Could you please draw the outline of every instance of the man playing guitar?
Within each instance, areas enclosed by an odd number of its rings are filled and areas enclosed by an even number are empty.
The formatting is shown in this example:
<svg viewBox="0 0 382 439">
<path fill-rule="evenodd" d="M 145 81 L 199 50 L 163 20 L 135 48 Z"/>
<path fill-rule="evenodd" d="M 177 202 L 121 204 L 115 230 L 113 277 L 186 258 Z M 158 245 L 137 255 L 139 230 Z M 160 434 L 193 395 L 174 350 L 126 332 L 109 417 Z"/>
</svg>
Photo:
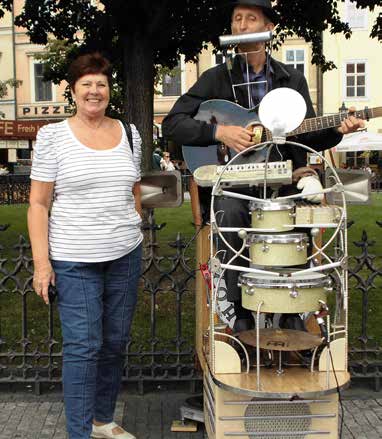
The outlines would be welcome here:
<svg viewBox="0 0 382 439">
<path fill-rule="evenodd" d="M 226 64 L 219 65 L 204 72 L 191 89 L 178 99 L 174 106 L 163 122 L 163 135 L 179 144 L 202 146 L 212 145 L 220 142 L 236 152 L 240 152 L 253 145 L 253 133 L 242 126 L 211 124 L 207 122 L 194 119 L 200 105 L 209 99 L 223 99 L 237 103 L 246 108 L 254 108 L 269 90 L 281 87 L 287 87 L 298 91 L 306 101 L 307 109 L 306 117 L 312 119 L 315 115 L 306 80 L 303 74 L 292 67 L 275 60 L 268 54 L 264 43 L 245 43 L 238 46 L 237 51 L 240 56 L 235 56 L 232 65 Z M 233 34 L 255 33 L 273 30 L 278 18 L 269 0 L 237 0 L 232 3 L 231 29 Z M 302 134 L 289 140 L 297 141 L 320 151 L 333 147 L 341 141 L 343 134 L 353 132 L 364 126 L 364 121 L 351 115 L 341 121 L 339 128 L 323 129 L 319 131 Z M 248 202 L 237 199 L 219 197 L 215 210 L 223 211 L 219 225 L 225 227 L 232 225 L 239 227 L 249 227 Z M 251 312 L 241 307 L 241 289 L 237 286 L 238 272 L 227 270 L 225 277 L 228 289 L 228 300 L 234 303 L 236 317 L 234 332 L 252 329 L 254 324 Z M 272 149 L 270 161 L 285 160 L 292 160 L 294 169 L 305 167 L 307 162 L 306 152 L 300 148 L 284 146 Z M 232 247 L 239 248 L 242 241 L 233 232 L 228 240 Z M 228 251 L 226 258 L 230 259 L 231 255 Z"/>
</svg>

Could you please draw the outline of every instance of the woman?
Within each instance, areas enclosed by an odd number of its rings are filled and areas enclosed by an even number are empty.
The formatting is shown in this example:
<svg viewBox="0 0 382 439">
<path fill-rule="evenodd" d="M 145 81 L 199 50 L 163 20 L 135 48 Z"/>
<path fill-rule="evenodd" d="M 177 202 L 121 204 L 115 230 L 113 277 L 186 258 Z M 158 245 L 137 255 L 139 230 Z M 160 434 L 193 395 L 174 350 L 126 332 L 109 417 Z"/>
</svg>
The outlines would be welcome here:
<svg viewBox="0 0 382 439">
<path fill-rule="evenodd" d="M 129 144 L 122 122 L 104 115 L 109 103 L 111 78 L 111 64 L 98 53 L 79 56 L 69 67 L 68 80 L 77 110 L 75 115 L 67 120 L 42 127 L 38 133 L 34 153 L 28 223 L 34 262 L 33 288 L 47 304 L 49 285 L 56 285 L 63 340 L 63 382 L 68 434 L 70 439 L 106 438 L 133 439 L 133 435 L 125 431 L 112 421 L 123 369 L 124 354 L 137 297 L 137 288 L 140 271 L 142 234 L 141 229 L 139 181 L 140 177 L 141 140 L 137 129 L 132 125 L 133 150 Z M 53 197 L 49 220 L 48 214 Z"/>
<path fill-rule="evenodd" d="M 173 163 L 170 159 L 170 153 L 168 152 L 164 152 L 163 154 L 163 158 L 161 159 L 160 164 L 161 170 L 168 171 L 174 171 L 175 169 L 175 167 Z"/>
</svg>

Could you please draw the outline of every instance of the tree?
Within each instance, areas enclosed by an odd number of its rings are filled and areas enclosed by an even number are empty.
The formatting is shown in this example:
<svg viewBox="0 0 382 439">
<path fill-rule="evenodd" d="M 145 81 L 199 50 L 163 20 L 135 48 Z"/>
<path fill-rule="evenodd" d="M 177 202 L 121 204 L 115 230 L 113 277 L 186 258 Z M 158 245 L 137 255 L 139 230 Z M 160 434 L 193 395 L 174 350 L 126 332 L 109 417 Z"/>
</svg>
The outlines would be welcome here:
<svg viewBox="0 0 382 439">
<path fill-rule="evenodd" d="M 180 54 L 185 54 L 186 61 L 195 59 L 208 40 L 217 45 L 218 36 L 227 31 L 230 11 L 229 0 L 101 0 L 97 2 L 93 0 L 26 0 L 23 11 L 16 19 L 16 24 L 27 29 L 33 43 L 47 44 L 49 34 L 75 44 L 76 51 L 98 49 L 108 54 L 115 68 L 117 85 L 125 96 L 123 107 L 131 121 L 137 124 L 145 145 L 152 145 L 153 100 L 156 66 L 161 65 L 171 68 L 177 65 Z M 276 8 L 282 17 L 277 32 L 279 45 L 290 33 L 294 33 L 312 43 L 314 63 L 323 65 L 323 69 L 334 68 L 333 64 L 327 61 L 321 51 L 321 32 L 328 29 L 333 33 L 341 32 L 350 38 L 351 32 L 347 25 L 340 20 L 336 0 L 278 0 Z M 382 41 L 382 14 L 380 14 L 370 35 Z M 380 4 L 380 0 L 354 0 L 359 7 L 372 9 Z M 144 162 L 146 169 L 151 161 L 151 148 L 145 148 Z M 0 0 L 0 6 L 9 8 L 12 2 L 8 0 Z M 55 80 L 62 80 L 64 71 L 59 70 Z"/>
<path fill-rule="evenodd" d="M 8 95 L 8 87 L 12 87 L 15 88 L 21 85 L 23 81 L 11 78 L 4 81 L 0 80 L 0 99 Z M 0 118 L 5 118 L 5 113 L 4 113 L 0 111 Z"/>
<path fill-rule="evenodd" d="M 22 81 L 11 78 L 4 81 L 0 80 L 0 98 L 7 96 L 8 92 L 8 87 L 17 87 L 21 85 L 22 83 Z"/>
</svg>

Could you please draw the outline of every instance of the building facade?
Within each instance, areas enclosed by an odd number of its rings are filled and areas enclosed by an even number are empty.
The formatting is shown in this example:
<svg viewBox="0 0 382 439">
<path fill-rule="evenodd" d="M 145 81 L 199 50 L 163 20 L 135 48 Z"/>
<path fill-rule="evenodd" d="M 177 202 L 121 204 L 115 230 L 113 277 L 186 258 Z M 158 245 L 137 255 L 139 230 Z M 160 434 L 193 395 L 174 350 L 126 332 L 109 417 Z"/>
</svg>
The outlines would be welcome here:
<svg viewBox="0 0 382 439">
<path fill-rule="evenodd" d="M 66 84 L 54 85 L 51 81 L 43 81 L 43 65 L 35 56 L 44 50 L 44 46 L 31 44 L 25 30 L 13 25 L 13 18 L 21 12 L 25 0 L 15 0 L 13 13 L 6 12 L 4 17 L 0 22 L 0 81 L 4 82 L 11 79 L 20 81 L 20 85 L 16 87 L 8 86 L 6 94 L 0 98 L 0 165 L 6 165 L 13 173 L 27 169 L 23 166 L 29 163 L 32 157 L 33 143 L 36 132 L 36 128 L 49 121 L 60 120 L 70 114 L 70 109 L 63 96 Z M 4 121 L 17 121 L 17 124 L 6 123 Z"/>
<path fill-rule="evenodd" d="M 309 44 L 298 38 L 289 38 L 273 56 L 284 63 L 291 64 L 306 76 L 313 104 L 318 114 L 326 114 L 337 113 L 343 102 L 347 108 L 354 105 L 358 108 L 378 106 L 382 100 L 382 89 L 378 82 L 379 64 L 382 53 L 382 46 L 376 39 L 370 40 L 369 36 L 371 27 L 382 7 L 378 8 L 373 12 L 355 9 L 354 4 L 348 0 L 338 5 L 344 19 L 350 23 L 354 36 L 348 41 L 341 35 L 332 35 L 328 32 L 323 35 L 325 56 L 337 65 L 337 69 L 326 73 L 322 77 L 318 69 L 311 62 L 311 50 Z M 8 87 L 6 96 L 0 97 L 0 118 L 25 123 L 24 130 L 34 130 L 27 125 L 31 121 L 39 121 L 43 122 L 59 120 L 68 116 L 71 110 L 63 96 L 66 85 L 65 81 L 58 85 L 43 80 L 43 65 L 35 56 L 44 50 L 44 46 L 31 44 L 24 30 L 13 25 L 13 16 L 17 16 L 22 9 L 25 0 L 14 0 L 14 14 L 6 13 L 0 24 L 0 81 L 15 79 L 22 81 L 18 88 Z M 188 90 L 205 70 L 224 61 L 221 54 L 214 54 L 211 45 L 199 55 L 198 63 L 185 63 L 183 55 L 179 60 L 179 64 L 174 75 L 163 74 L 154 101 L 154 124 L 157 128 L 157 135 L 161 135 L 160 124 L 179 96 Z M 12 167 L 32 157 L 33 136 L 29 141 L 5 138 L 4 130 L 0 122 L 0 163 Z M 347 162 L 357 166 L 370 161 L 366 154 L 347 153 L 338 155 L 337 163 Z M 368 125 L 370 132 L 382 132 L 382 119 L 373 119 Z M 378 160 L 374 152 L 372 160 Z"/>
<path fill-rule="evenodd" d="M 326 57 L 334 62 L 338 68 L 324 74 L 323 81 L 323 106 L 325 114 L 337 113 L 342 105 L 347 108 L 354 106 L 358 110 L 382 106 L 382 88 L 380 82 L 380 73 L 382 54 L 382 45 L 376 38 L 370 39 L 370 33 L 377 16 L 382 12 L 382 7 L 376 7 L 372 13 L 367 9 L 357 9 L 354 3 L 347 0 L 343 2 L 339 2 L 338 6 L 343 20 L 349 23 L 352 31 L 352 37 L 348 40 L 342 35 L 332 35 L 325 31 L 323 42 L 323 50 Z M 357 168 L 370 165 L 380 173 L 381 151 L 362 152 L 350 151 L 336 154 L 337 164 Z M 370 119 L 367 125 L 367 130 L 372 133 L 382 133 L 382 118 Z"/>
</svg>

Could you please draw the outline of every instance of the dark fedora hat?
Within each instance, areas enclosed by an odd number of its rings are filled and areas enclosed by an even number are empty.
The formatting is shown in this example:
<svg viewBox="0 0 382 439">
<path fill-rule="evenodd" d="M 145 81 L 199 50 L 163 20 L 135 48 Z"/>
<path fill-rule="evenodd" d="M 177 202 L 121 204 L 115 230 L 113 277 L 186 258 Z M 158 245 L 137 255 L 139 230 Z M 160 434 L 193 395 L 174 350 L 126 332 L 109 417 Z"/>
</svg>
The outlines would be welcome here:
<svg viewBox="0 0 382 439">
<path fill-rule="evenodd" d="M 279 17 L 272 7 L 271 1 L 269 0 L 234 0 L 230 3 L 233 8 L 237 6 L 253 6 L 260 7 L 263 11 L 264 15 L 268 17 L 272 22 L 272 23 L 277 24 L 279 20 Z"/>
</svg>

